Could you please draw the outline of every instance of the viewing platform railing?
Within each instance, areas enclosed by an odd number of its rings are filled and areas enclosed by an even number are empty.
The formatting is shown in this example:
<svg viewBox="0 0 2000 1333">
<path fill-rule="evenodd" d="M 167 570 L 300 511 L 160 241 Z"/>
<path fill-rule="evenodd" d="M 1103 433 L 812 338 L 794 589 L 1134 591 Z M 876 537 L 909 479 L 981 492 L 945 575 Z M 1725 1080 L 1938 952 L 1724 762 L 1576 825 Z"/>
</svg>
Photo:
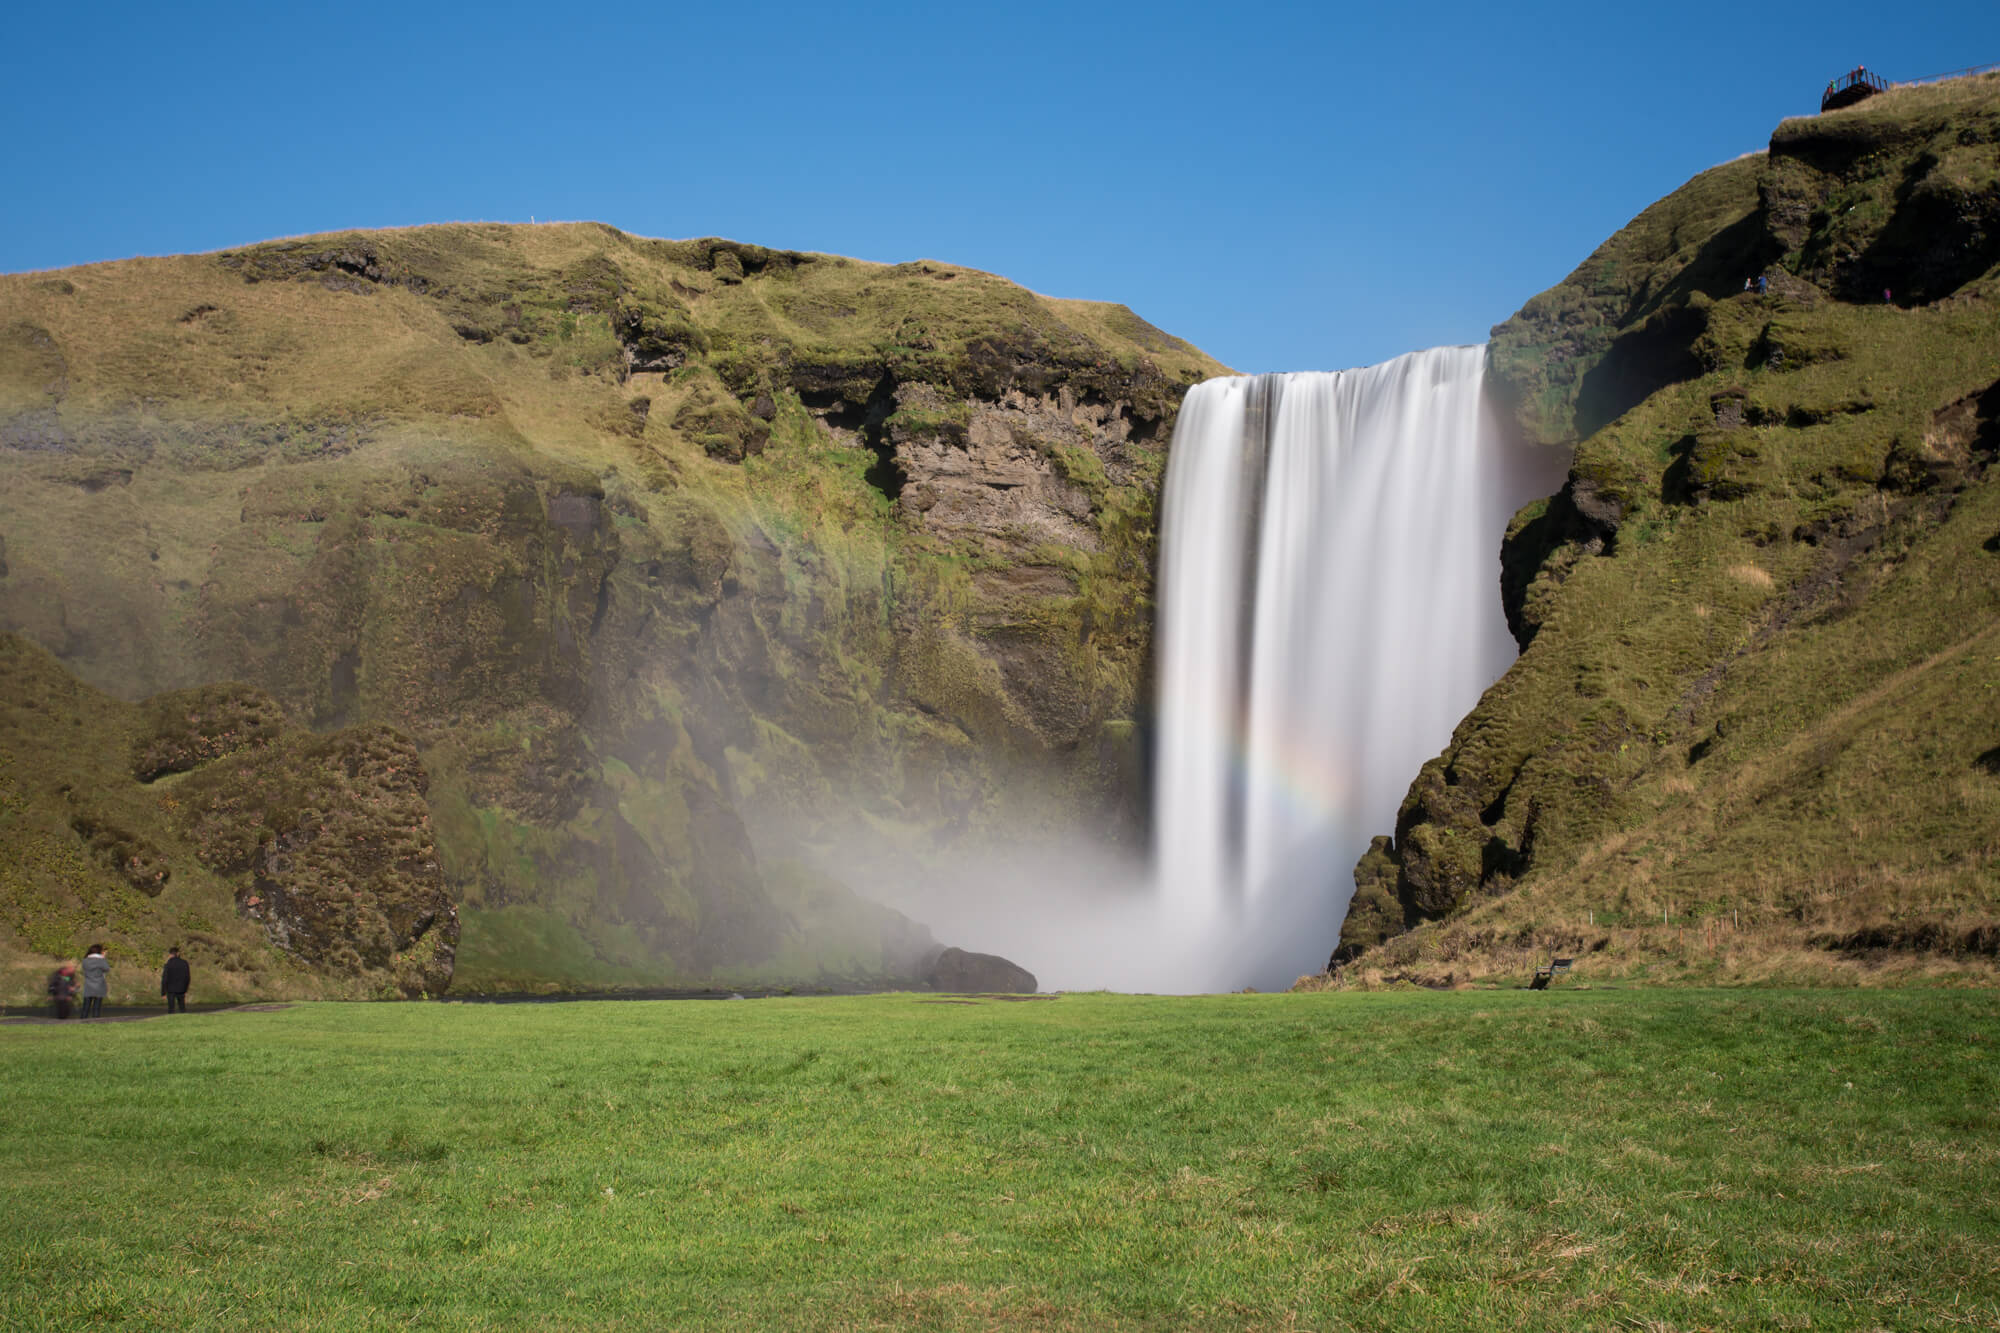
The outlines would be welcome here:
<svg viewBox="0 0 2000 1333">
<path fill-rule="evenodd" d="M 1878 92 L 1886 91 L 1890 86 L 1887 80 L 1862 67 L 1857 67 L 1848 73 L 1830 81 L 1822 97 L 1821 108 L 1822 112 L 1852 105 Z"/>
<path fill-rule="evenodd" d="M 2000 62 L 1966 68 L 1914 79 L 1899 81 L 1892 86 L 1898 87 L 1920 86 L 1989 73 L 2000 72 Z"/>
</svg>

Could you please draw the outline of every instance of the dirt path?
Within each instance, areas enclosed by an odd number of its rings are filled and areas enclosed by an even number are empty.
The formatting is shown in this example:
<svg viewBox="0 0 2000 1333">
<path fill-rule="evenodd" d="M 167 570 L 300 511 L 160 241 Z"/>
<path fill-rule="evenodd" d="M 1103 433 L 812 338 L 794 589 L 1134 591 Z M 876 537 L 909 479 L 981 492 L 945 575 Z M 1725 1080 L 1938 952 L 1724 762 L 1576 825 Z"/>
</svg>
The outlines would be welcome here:
<svg viewBox="0 0 2000 1333">
<path fill-rule="evenodd" d="M 31 1025 L 82 1027 L 109 1023 L 130 1022 L 169 1017 L 163 1008 L 143 1010 L 122 1009 L 96 1018 L 59 1020 L 46 1013 L 0 1015 L 0 1026 Z M 238 1005 L 190 1009 L 187 1016 L 274 1012 L 292 1007 L 286 1003 L 258 1003 Z"/>
</svg>

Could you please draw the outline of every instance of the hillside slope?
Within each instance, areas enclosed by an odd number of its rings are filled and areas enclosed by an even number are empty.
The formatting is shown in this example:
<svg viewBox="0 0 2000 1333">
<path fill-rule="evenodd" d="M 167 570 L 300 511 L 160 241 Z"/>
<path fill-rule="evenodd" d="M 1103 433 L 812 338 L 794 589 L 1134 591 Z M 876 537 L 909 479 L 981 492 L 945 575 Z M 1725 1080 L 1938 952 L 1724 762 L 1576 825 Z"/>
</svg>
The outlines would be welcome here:
<svg viewBox="0 0 2000 1333">
<path fill-rule="evenodd" d="M 45 651 L 10 634 L 0 636 L 0 914 L 29 951 L 0 956 L 0 992 L 15 998 L 39 985 L 50 957 L 75 956 L 88 942 L 111 944 L 115 1001 L 153 999 L 167 939 L 180 944 L 209 998 L 282 994 L 346 997 L 437 992 L 449 984 L 460 929 L 439 869 L 425 796 L 428 776 L 409 739 L 379 724 L 315 735 L 289 724 L 273 698 L 230 683 L 169 692 L 138 706 L 116 700 L 75 680 Z"/>
<path fill-rule="evenodd" d="M 1537 956 L 1580 954 L 1593 975 L 1833 981 L 1990 974 L 2000 937 L 2000 474 L 1991 467 L 2000 450 L 2000 76 L 1889 92 L 1848 110 L 1781 124 L 1766 152 L 1710 170 L 1639 216 L 1566 279 L 1493 332 L 1491 374 L 1529 438 L 1577 452 L 1563 492 L 1517 516 L 1504 550 L 1506 608 L 1524 653 L 1411 786 L 1392 839 L 1381 839 L 1355 872 L 1359 890 L 1335 960 L 1353 975 L 1441 982 L 1525 974 Z"/>
<path fill-rule="evenodd" d="M 390 727 L 421 755 L 443 884 L 460 911 L 459 988 L 849 978 L 897 974 L 921 932 L 845 898 L 804 866 L 820 854 L 849 863 L 1074 823 L 1115 838 L 1134 822 L 1137 760 L 1130 734 L 1148 653 L 1153 496 L 1180 393 L 1221 367 L 1118 306 L 1044 299 L 990 275 L 934 262 L 885 266 L 718 241 L 665 242 L 579 225 L 438 227 L 305 238 L 228 252 L 0 278 L 0 628 L 44 647 L 84 681 L 125 701 L 232 680 L 269 696 L 292 728 Z M 82 862 L 64 891 L 77 940 L 126 920 L 130 887 Z M 0 952 L 43 954 L 51 943 L 21 914 L 0 922 Z M 156 951 L 165 938 L 150 926 L 127 943 Z M 176 873 L 160 902 L 199 878 Z"/>
</svg>

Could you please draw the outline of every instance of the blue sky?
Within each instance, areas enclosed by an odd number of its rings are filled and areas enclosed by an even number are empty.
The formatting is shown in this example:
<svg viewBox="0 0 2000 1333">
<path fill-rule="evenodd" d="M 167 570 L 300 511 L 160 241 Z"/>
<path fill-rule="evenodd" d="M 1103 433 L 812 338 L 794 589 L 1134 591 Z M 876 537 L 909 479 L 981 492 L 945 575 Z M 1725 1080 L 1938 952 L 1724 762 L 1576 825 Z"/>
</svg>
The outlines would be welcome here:
<svg viewBox="0 0 2000 1333">
<path fill-rule="evenodd" d="M 527 5 L 62 5 L 26 0 L 0 17 L 0 270 L 17 271 L 144 254 L 213 249 L 284 234 L 450 220 L 598 219 L 647 236 L 718 236 L 887 261 L 932 257 L 997 272 L 1047 294 L 1116 300 L 1241 370 L 1341 368 L 1432 345 L 1475 341 L 1642 208 L 1700 170 L 1762 145 L 1780 117 L 1814 110 L 1827 78 L 1860 62 L 1900 79 L 2000 60 L 2000 3 L 1588 4 L 1142 4 L 589 6 Z"/>
</svg>

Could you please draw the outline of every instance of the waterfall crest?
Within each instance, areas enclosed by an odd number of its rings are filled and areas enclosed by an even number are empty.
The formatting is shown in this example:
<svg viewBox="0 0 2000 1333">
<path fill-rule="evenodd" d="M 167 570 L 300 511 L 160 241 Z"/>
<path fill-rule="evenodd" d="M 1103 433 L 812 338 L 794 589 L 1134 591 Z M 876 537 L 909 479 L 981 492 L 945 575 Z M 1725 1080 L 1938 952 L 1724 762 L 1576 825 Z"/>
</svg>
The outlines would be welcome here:
<svg viewBox="0 0 2000 1333">
<path fill-rule="evenodd" d="M 1212 379 L 1189 392 L 1173 436 L 1161 530 L 1155 862 L 1163 908 L 1235 955 L 1238 984 L 1278 987 L 1325 964 L 1353 890 L 1351 870 L 1373 835 L 1390 832 L 1407 786 L 1516 655 L 1499 599 L 1499 545 L 1518 505 L 1553 488 L 1548 457 L 1504 445 L 1482 407 L 1483 346 L 1423 350 L 1367 369 Z"/>
</svg>

